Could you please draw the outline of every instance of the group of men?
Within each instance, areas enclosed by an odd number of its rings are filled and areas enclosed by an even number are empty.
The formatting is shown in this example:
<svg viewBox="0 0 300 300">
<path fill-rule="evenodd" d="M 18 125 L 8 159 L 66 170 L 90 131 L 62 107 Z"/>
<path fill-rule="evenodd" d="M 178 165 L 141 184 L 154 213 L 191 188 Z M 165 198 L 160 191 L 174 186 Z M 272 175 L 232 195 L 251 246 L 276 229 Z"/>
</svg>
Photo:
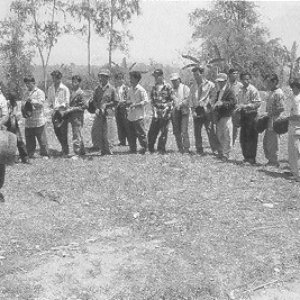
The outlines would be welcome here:
<svg viewBox="0 0 300 300">
<path fill-rule="evenodd" d="M 107 120 L 111 117 L 116 117 L 120 145 L 124 145 L 128 142 L 130 153 L 137 153 L 137 139 L 140 145 L 139 153 L 144 154 L 147 150 L 151 153 L 157 152 L 161 154 L 166 153 L 169 124 L 173 124 L 173 131 L 178 149 L 183 154 L 190 153 L 189 118 L 192 114 L 193 121 L 196 153 L 200 155 L 204 155 L 202 136 L 202 128 L 205 128 L 212 153 L 223 161 L 227 161 L 238 134 L 238 127 L 240 127 L 240 143 L 245 163 L 256 164 L 256 157 L 258 133 L 255 127 L 255 121 L 261 102 L 259 91 L 250 83 L 251 75 L 246 72 L 239 75 L 237 70 L 231 68 L 228 73 L 219 73 L 214 83 L 207 79 L 207 68 L 200 66 L 196 66 L 191 69 L 194 79 L 193 83 L 190 87 L 182 83 L 180 75 L 176 73 L 171 74 L 170 78 L 171 84 L 167 83 L 162 69 L 155 69 L 152 74 L 154 78 L 154 84 L 149 94 L 150 100 L 146 91 L 141 85 L 142 73 L 133 70 L 129 74 L 129 83 L 125 83 L 125 74 L 118 72 L 115 76 L 116 89 L 110 82 L 112 73 L 107 69 L 102 69 L 98 74 L 99 83 L 89 101 L 84 101 L 84 93 L 81 88 L 81 77 L 77 75 L 72 77 L 72 86 L 71 91 L 62 82 L 62 73 L 57 70 L 51 73 L 53 84 L 48 88 L 47 98 L 48 104 L 52 112 L 52 118 L 55 134 L 61 146 L 61 155 L 69 158 L 68 131 L 69 122 L 72 126 L 74 158 L 84 155 L 85 151 L 82 134 L 85 108 L 95 116 L 92 127 L 91 136 L 93 145 L 92 150 L 100 151 L 102 155 L 112 155 L 113 146 L 109 138 L 110 127 Z M 46 99 L 45 93 L 36 86 L 34 77 L 30 76 L 24 79 L 27 89 L 27 93 L 23 102 L 22 111 L 25 122 L 25 134 L 26 146 L 23 141 L 18 125 L 14 130 L 18 137 L 18 145 L 20 158 L 26 164 L 35 153 L 37 140 L 40 147 L 40 153 L 45 159 L 49 158 L 44 107 Z M 263 144 L 268 164 L 278 165 L 278 135 L 272 130 L 272 121 L 280 115 L 283 111 L 284 94 L 278 86 L 278 77 L 274 73 L 266 79 L 270 94 L 266 110 L 270 118 L 270 123 L 266 131 Z M 152 117 L 149 129 L 147 134 L 145 123 L 146 111 L 145 106 L 150 102 L 152 109 Z M 15 102 L 10 101 L 10 113 L 14 114 Z M 156 150 L 155 145 L 158 139 Z"/>
</svg>

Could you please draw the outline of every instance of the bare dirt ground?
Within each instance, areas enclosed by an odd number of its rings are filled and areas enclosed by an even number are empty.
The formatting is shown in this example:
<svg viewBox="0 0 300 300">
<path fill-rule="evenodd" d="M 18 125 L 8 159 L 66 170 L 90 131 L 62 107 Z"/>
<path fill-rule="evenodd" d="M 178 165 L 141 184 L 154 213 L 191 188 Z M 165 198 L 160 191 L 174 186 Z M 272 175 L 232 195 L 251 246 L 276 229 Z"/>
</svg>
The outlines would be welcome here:
<svg viewBox="0 0 300 300">
<path fill-rule="evenodd" d="M 184 299 L 215 300 L 241 299 L 264 300 L 300 300 L 300 192 L 299 183 L 289 180 L 286 158 L 287 154 L 286 135 L 281 140 L 281 168 L 266 168 L 260 165 L 254 167 L 240 165 L 242 159 L 238 143 L 228 164 L 221 163 L 212 156 L 183 156 L 175 152 L 174 140 L 171 132 L 167 148 L 171 150 L 166 156 L 152 155 L 124 155 L 128 148 L 116 148 L 117 155 L 110 157 L 101 157 L 96 153 L 91 153 L 86 159 L 74 161 L 69 159 L 55 158 L 45 161 L 38 157 L 28 166 L 20 164 L 8 169 L 7 179 L 3 191 L 6 196 L 6 202 L 0 206 L 0 300 L 24 299 L 33 300 L 84 300 L 151 299 L 155 300 Z M 50 126 L 49 138 L 52 149 L 59 149 Z M 260 139 L 258 161 L 263 164 L 264 160 Z M 89 145 L 89 120 L 87 120 L 85 136 Z"/>
</svg>

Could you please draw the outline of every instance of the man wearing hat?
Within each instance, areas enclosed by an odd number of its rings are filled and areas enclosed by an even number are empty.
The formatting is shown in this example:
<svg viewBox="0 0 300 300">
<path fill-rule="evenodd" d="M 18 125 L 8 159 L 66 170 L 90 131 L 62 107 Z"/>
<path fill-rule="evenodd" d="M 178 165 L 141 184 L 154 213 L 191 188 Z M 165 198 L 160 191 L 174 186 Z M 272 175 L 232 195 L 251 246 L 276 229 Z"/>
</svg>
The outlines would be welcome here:
<svg viewBox="0 0 300 300">
<path fill-rule="evenodd" d="M 154 147 L 158 134 L 160 134 L 158 141 L 157 149 L 160 154 L 166 153 L 166 146 L 168 131 L 168 127 L 171 116 L 171 112 L 173 107 L 174 97 L 174 92 L 170 84 L 165 83 L 162 69 L 156 69 L 152 74 L 155 80 L 155 84 L 152 88 L 151 93 L 152 114 L 152 119 L 148 133 L 148 145 L 150 153 L 154 153 Z"/>
<path fill-rule="evenodd" d="M 112 145 L 109 141 L 108 136 L 108 123 L 107 116 L 111 115 L 112 111 L 118 102 L 117 94 L 115 88 L 109 83 L 110 75 L 111 75 L 109 69 L 102 69 L 98 74 L 99 82 L 98 86 L 94 92 L 93 97 L 91 103 L 95 110 L 95 118 L 92 127 L 91 135 L 92 137 L 93 149 L 101 151 L 101 155 L 112 155 Z"/>
<path fill-rule="evenodd" d="M 48 146 L 46 132 L 46 119 L 44 113 L 45 95 L 43 91 L 36 87 L 35 79 L 32 75 L 24 78 L 24 82 L 27 88 L 27 92 L 25 96 L 25 103 L 23 103 L 23 116 L 25 119 L 25 136 L 27 152 L 29 157 L 33 157 L 36 149 L 36 140 L 38 141 L 40 148 L 40 155 L 48 159 Z"/>
<path fill-rule="evenodd" d="M 51 74 L 53 82 L 53 85 L 49 87 L 48 91 L 48 95 L 49 107 L 53 109 L 53 117 L 52 119 L 55 133 L 60 143 L 62 148 L 62 152 L 61 152 L 63 156 L 69 156 L 68 135 L 68 119 L 64 117 L 64 113 L 69 106 L 70 96 L 70 92 L 68 88 L 62 83 L 62 73 L 58 70 L 54 70 Z"/>
<path fill-rule="evenodd" d="M 213 153 L 216 153 L 218 149 L 218 143 L 214 124 L 211 118 L 211 101 L 215 98 L 216 92 L 215 84 L 207 79 L 205 75 L 205 68 L 201 66 L 197 66 L 192 68 L 194 78 L 194 82 L 191 88 L 190 99 L 190 105 L 192 112 L 194 127 L 194 131 L 196 151 L 198 154 L 202 155 L 204 154 L 202 142 L 202 128 L 204 124 L 208 136 L 209 142 L 211 148 Z"/>
<path fill-rule="evenodd" d="M 236 98 L 233 91 L 230 87 L 227 81 L 229 79 L 225 73 L 219 73 L 216 79 L 219 89 L 217 93 L 216 101 L 213 106 L 214 111 L 217 113 L 217 135 L 219 143 L 218 156 L 222 161 L 228 161 L 230 152 L 232 145 L 232 137 L 233 131 L 232 118 L 232 114 L 236 106 Z"/>
<path fill-rule="evenodd" d="M 189 153 L 190 143 L 188 131 L 189 119 L 190 108 L 189 107 L 189 99 L 190 91 L 189 87 L 181 82 L 180 74 L 176 73 L 172 73 L 170 77 L 174 91 L 174 108 L 172 112 L 172 117 L 173 133 L 175 137 L 178 149 L 182 153 Z"/>
</svg>

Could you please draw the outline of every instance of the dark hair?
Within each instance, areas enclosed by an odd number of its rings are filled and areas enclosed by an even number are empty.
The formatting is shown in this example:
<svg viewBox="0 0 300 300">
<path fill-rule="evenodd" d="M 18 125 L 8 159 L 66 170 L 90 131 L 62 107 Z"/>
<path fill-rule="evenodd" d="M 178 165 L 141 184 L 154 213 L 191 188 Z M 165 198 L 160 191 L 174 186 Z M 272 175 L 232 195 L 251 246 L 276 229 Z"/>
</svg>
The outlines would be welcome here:
<svg viewBox="0 0 300 300">
<path fill-rule="evenodd" d="M 73 76 L 72 77 L 72 81 L 75 80 L 76 80 L 80 83 L 82 80 L 82 79 L 79 75 L 75 75 Z"/>
<path fill-rule="evenodd" d="M 58 70 L 54 70 L 53 73 L 52 71 L 50 75 L 53 77 L 58 78 L 56 79 L 61 79 L 62 77 L 62 73 Z"/>
<path fill-rule="evenodd" d="M 279 81 L 278 75 L 274 73 L 270 74 L 269 74 L 265 76 L 265 80 L 270 80 L 272 82 L 276 82 L 277 85 Z"/>
<path fill-rule="evenodd" d="M 124 79 L 124 74 L 125 73 L 119 72 L 115 74 L 114 77 L 116 80 L 120 80 Z"/>
<path fill-rule="evenodd" d="M 140 72 L 138 71 L 133 71 L 129 72 L 130 77 L 132 77 L 138 80 L 139 82 L 141 80 L 142 76 Z"/>
<path fill-rule="evenodd" d="M 244 76 L 249 76 L 251 80 L 252 77 L 250 73 L 246 71 L 244 73 L 243 71 L 240 75 L 240 77 L 241 81 Z"/>
<path fill-rule="evenodd" d="M 200 73 L 204 73 L 204 67 L 200 66 L 194 66 L 191 70 L 193 73 L 199 71 Z"/>
<path fill-rule="evenodd" d="M 228 74 L 234 74 L 232 73 L 238 72 L 238 70 L 234 68 L 230 68 L 228 72 Z"/>
<path fill-rule="evenodd" d="M 29 82 L 35 83 L 35 78 L 32 76 L 28 76 L 24 78 L 24 83 L 31 83 Z"/>
<path fill-rule="evenodd" d="M 300 83 L 299 79 L 294 79 L 289 82 L 289 86 L 292 88 L 296 87 L 296 88 L 300 89 Z"/>
</svg>

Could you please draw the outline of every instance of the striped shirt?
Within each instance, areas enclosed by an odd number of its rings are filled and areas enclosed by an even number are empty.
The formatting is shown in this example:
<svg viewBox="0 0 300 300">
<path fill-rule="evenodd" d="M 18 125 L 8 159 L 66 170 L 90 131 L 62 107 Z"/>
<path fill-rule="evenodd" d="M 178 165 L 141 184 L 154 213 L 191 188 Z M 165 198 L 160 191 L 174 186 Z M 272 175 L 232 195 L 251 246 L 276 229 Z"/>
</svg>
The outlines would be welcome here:
<svg viewBox="0 0 300 300">
<path fill-rule="evenodd" d="M 43 91 L 36 87 L 31 91 L 28 91 L 26 95 L 25 96 L 26 101 L 30 100 L 33 107 L 32 115 L 31 116 L 26 118 L 25 121 L 25 127 L 28 128 L 40 127 L 44 125 L 45 125 L 46 121 L 45 114 L 44 116 L 44 111 L 45 95 Z"/>
<path fill-rule="evenodd" d="M 53 109 L 66 108 L 69 106 L 70 94 L 70 92 L 68 88 L 62 83 L 61 82 L 59 86 L 56 91 L 54 85 L 50 86 L 48 92 L 48 99 L 50 107 L 53 107 Z"/>
</svg>

